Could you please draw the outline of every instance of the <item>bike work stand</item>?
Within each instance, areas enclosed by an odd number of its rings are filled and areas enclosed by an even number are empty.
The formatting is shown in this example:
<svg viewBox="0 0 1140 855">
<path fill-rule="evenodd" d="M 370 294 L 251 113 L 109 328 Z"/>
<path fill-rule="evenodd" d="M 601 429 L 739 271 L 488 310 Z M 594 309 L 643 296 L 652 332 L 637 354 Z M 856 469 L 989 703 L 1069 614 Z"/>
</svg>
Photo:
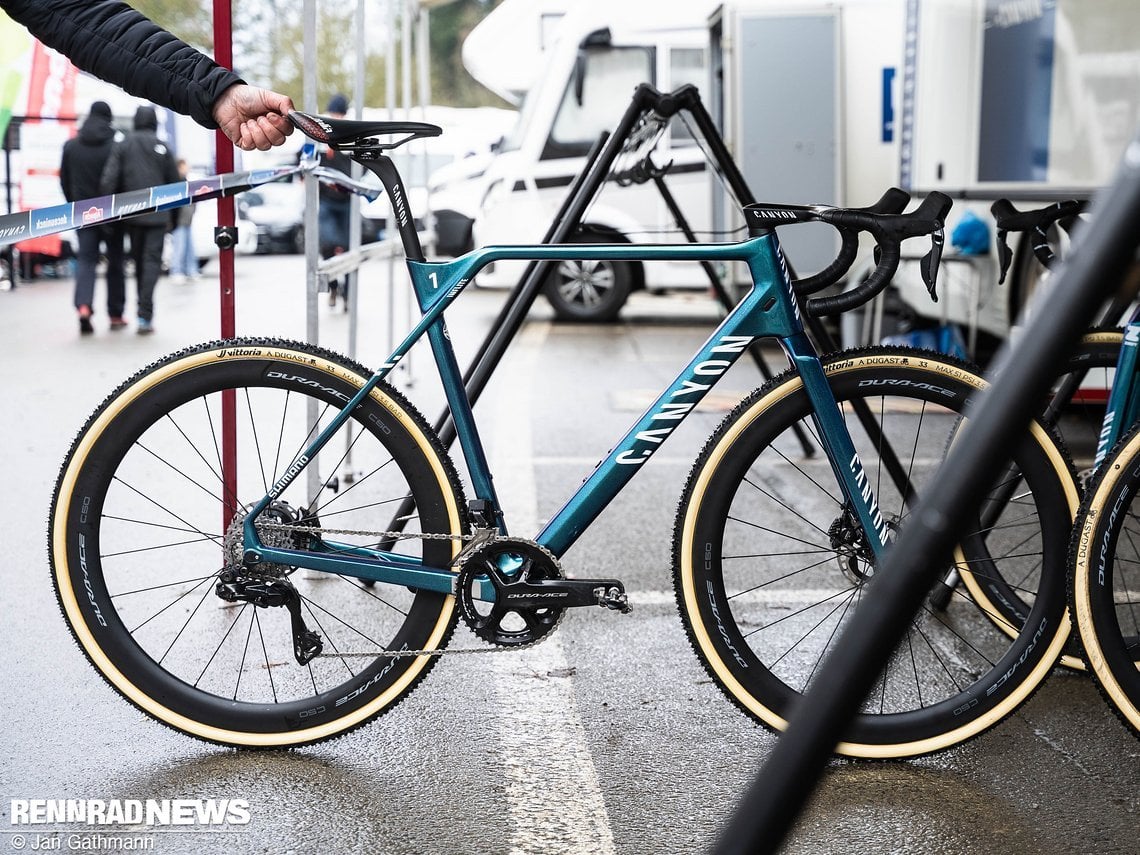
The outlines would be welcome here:
<svg viewBox="0 0 1140 855">
<path fill-rule="evenodd" d="M 612 169 L 620 156 L 649 138 L 644 129 L 655 124 L 661 127 L 682 111 L 692 120 L 704 142 L 706 155 L 740 206 L 757 202 L 729 151 L 717 127 L 700 98 L 698 87 L 688 84 L 670 93 L 662 93 L 646 83 L 637 87 L 626 110 L 612 133 L 602 132 L 589 153 L 585 168 L 577 177 L 541 242 L 545 244 L 564 243 L 582 224 L 583 217 L 607 180 L 644 183 L 652 180 L 686 240 L 695 243 L 696 236 L 662 178 L 669 169 L 656 168 L 649 159 L 652 149 L 633 167 L 615 175 Z M 550 260 L 530 261 L 462 378 L 471 403 L 475 404 L 541 290 L 554 263 Z M 880 429 L 866 402 L 856 399 L 851 407 L 873 443 L 881 449 L 883 464 L 906 498 L 912 497 L 905 471 Z M 805 317 L 806 327 L 823 353 L 839 351 L 839 344 L 818 318 Z M 719 301 L 727 312 L 735 304 L 713 267 L 706 262 L 702 266 Z M 449 413 L 445 410 L 433 425 L 446 448 L 450 448 L 457 434 Z M 415 506 L 411 499 L 406 499 L 395 513 L 388 529 L 399 531 Z M 748 349 L 766 381 L 773 376 L 755 343 Z M 797 426 L 796 433 L 806 457 L 815 452 L 807 435 Z M 796 275 L 789 261 L 789 274 Z"/>
<path fill-rule="evenodd" d="M 542 240 L 543 244 L 564 243 L 579 227 L 593 200 L 611 175 L 614 164 L 629 144 L 635 130 L 647 115 L 655 113 L 661 121 L 667 121 L 681 105 L 676 96 L 691 89 L 691 99 L 700 104 L 695 86 L 686 86 L 672 94 L 663 94 L 645 83 L 636 89 L 629 105 L 613 132 L 603 132 L 590 150 L 585 167 L 575 180 Z M 478 349 L 463 377 L 466 393 L 473 404 L 477 401 L 510 343 L 516 335 L 544 284 L 554 263 L 551 259 L 530 261 L 522 276 L 507 298 L 489 333 Z M 449 448 L 456 438 L 456 430 L 449 413 L 445 410 L 433 425 L 445 447 Z M 704 269 L 718 298 L 727 310 L 734 304 L 712 266 L 706 263 Z M 399 531 L 414 507 L 414 501 L 406 498 L 394 515 L 389 529 Z M 709 118 L 708 122 L 725 160 L 743 186 L 743 181 Z M 673 200 L 670 208 L 689 241 L 696 238 Z M 749 350 L 766 381 L 772 376 L 757 346 Z M 806 436 L 798 433 L 806 455 L 813 451 Z M 658 175 L 655 180 L 659 188 L 665 187 Z"/>
<path fill-rule="evenodd" d="M 585 168 L 577 177 L 541 242 L 545 244 L 563 243 L 581 227 L 583 217 L 607 180 L 632 180 L 640 183 L 651 178 L 660 190 L 672 215 L 688 241 L 695 242 L 695 236 L 661 178 L 666 171 L 646 170 L 642 176 L 613 176 L 614 164 L 630 144 L 639 125 L 652 113 L 664 123 L 689 103 L 701 104 L 695 86 L 685 86 L 673 93 L 664 94 L 645 83 L 636 89 L 628 107 L 612 133 L 603 133 L 590 151 Z M 479 348 L 463 378 L 468 397 L 475 403 L 540 292 L 554 263 L 550 260 L 531 261 L 506 301 L 489 334 Z M 735 304 L 712 266 L 705 261 L 702 265 L 717 298 L 727 311 Z M 455 440 L 455 429 L 446 411 L 436 422 L 435 426 L 446 448 Z M 743 181 L 709 118 L 708 126 L 716 138 L 721 153 L 743 186 Z M 759 347 L 754 345 L 749 351 L 766 381 L 772 374 L 764 361 Z M 813 451 L 805 436 L 800 436 L 806 455 Z"/>
</svg>

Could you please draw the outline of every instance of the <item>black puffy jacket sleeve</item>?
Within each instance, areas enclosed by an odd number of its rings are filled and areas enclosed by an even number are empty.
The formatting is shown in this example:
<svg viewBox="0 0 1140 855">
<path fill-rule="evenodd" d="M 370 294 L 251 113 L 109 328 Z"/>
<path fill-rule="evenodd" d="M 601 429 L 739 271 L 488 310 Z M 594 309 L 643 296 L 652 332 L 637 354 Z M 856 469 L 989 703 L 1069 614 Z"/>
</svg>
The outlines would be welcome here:
<svg viewBox="0 0 1140 855">
<path fill-rule="evenodd" d="M 228 86 L 241 81 L 239 77 L 161 28 L 120 0 L 0 0 L 0 7 L 41 41 L 68 57 L 77 67 L 121 87 L 129 93 L 190 116 L 207 128 L 216 128 L 211 112 L 214 101 Z"/>
</svg>

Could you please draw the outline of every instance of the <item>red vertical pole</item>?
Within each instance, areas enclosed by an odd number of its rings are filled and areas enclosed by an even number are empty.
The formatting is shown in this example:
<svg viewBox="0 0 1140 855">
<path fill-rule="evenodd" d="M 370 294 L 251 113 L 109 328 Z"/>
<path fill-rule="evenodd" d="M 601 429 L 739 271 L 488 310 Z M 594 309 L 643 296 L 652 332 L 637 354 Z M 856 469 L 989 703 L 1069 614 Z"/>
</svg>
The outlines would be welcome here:
<svg viewBox="0 0 1140 855">
<path fill-rule="evenodd" d="M 223 510 L 222 531 L 226 530 L 237 511 L 236 395 L 232 390 L 222 393 L 221 430 L 223 493 Z M 223 339 L 233 338 L 235 333 L 234 254 L 232 248 L 219 251 L 220 317 L 220 332 Z M 222 66 L 233 69 L 231 0 L 213 0 L 215 60 Z M 216 172 L 220 174 L 234 171 L 234 150 L 232 144 L 221 130 L 216 132 Z M 217 200 L 219 227 L 232 228 L 235 222 L 234 203 L 233 197 L 222 197 Z"/>
</svg>

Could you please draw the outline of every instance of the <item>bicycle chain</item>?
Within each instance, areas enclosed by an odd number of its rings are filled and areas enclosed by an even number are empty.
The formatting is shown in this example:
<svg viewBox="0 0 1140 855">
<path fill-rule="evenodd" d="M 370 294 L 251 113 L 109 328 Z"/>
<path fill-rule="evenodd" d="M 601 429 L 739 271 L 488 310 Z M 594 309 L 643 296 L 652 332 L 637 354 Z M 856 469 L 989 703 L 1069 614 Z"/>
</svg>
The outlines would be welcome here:
<svg viewBox="0 0 1140 855">
<path fill-rule="evenodd" d="M 314 533 L 357 536 L 374 538 L 378 541 L 419 539 L 430 540 L 446 540 L 469 542 L 482 538 L 489 543 L 507 542 L 520 539 L 487 534 L 485 530 L 469 534 L 382 532 L 359 530 L 335 529 L 267 522 L 257 524 L 258 529 L 289 531 L 298 531 L 310 534 Z M 313 658 L 405 658 L 425 655 L 434 656 L 491 653 L 512 653 L 530 649 L 538 645 L 556 630 L 561 621 L 561 617 L 550 631 L 529 644 L 506 647 L 491 645 L 473 648 L 450 648 L 389 651 L 322 653 Z"/>
</svg>

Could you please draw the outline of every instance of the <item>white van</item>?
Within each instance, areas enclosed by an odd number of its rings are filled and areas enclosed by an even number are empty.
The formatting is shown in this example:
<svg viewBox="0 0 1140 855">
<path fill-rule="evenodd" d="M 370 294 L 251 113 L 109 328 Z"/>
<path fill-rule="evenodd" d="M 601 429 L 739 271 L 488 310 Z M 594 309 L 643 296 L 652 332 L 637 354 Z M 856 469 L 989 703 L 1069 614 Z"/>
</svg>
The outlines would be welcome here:
<svg viewBox="0 0 1140 855">
<path fill-rule="evenodd" d="M 434 182 L 429 204 L 439 220 L 473 220 L 473 245 L 534 243 L 542 240 L 574 179 L 585 167 L 586 155 L 602 131 L 614 128 L 628 106 L 637 85 L 647 82 L 665 93 L 690 82 L 707 91 L 708 16 L 714 4 L 705 0 L 677 4 L 631 0 L 619 3 L 588 0 L 570 6 L 553 31 L 552 43 L 543 54 L 544 70 L 528 89 L 516 126 L 503 140 L 494 157 L 460 183 Z M 560 318 L 579 320 L 610 320 L 616 316 L 632 290 L 642 288 L 707 287 L 707 280 L 696 263 L 659 264 L 608 262 L 566 262 L 557 266 L 544 291 Z M 620 187 L 610 181 L 583 218 L 583 229 L 570 239 L 586 243 L 623 241 L 652 242 L 684 241 L 656 188 L 651 184 Z M 700 233 L 711 229 L 711 197 L 707 161 L 686 127 L 676 118 L 653 154 L 658 167 L 673 162 L 665 180 L 692 228 Z M 477 284 L 509 287 L 519 280 L 526 262 L 499 262 L 479 273 Z"/>
</svg>

